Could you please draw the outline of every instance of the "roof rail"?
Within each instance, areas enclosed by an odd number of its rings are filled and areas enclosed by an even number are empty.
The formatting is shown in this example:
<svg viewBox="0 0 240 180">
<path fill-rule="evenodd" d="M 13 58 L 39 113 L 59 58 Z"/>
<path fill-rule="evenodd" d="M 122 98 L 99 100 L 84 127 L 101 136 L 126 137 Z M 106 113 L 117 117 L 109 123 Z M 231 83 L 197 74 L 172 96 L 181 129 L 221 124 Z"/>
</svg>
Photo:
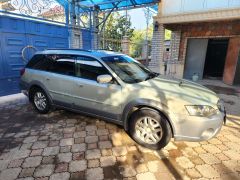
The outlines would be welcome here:
<svg viewBox="0 0 240 180">
<path fill-rule="evenodd" d="M 45 50 L 71 50 L 78 51 L 91 52 L 91 50 L 82 49 L 72 48 L 49 48 Z"/>
<path fill-rule="evenodd" d="M 105 51 L 115 51 L 113 49 L 101 48 L 100 49 L 96 49 L 96 50 Z"/>
</svg>

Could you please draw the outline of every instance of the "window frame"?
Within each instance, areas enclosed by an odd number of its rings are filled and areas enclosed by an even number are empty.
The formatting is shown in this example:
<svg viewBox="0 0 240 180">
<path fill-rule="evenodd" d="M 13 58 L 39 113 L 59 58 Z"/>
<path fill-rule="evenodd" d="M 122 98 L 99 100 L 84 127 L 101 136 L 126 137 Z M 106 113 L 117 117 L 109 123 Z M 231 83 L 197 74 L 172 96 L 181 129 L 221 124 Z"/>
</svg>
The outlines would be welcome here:
<svg viewBox="0 0 240 180">
<path fill-rule="evenodd" d="M 53 55 L 60 56 L 71 56 L 72 58 L 70 59 L 74 61 L 73 64 L 73 73 L 74 75 L 60 73 L 52 71 L 47 70 L 49 71 L 46 72 L 54 73 L 60 75 L 71 77 L 76 77 L 76 73 L 75 66 L 76 60 L 74 55 L 70 54 L 47 54 L 45 55 L 55 56 Z M 53 61 L 56 61 L 60 59 L 67 59 L 65 58 L 60 58 L 55 60 Z"/>
<path fill-rule="evenodd" d="M 114 77 L 113 73 L 109 70 L 110 68 L 98 59 L 94 57 L 85 55 L 73 54 L 69 54 L 63 53 L 61 54 L 36 54 L 31 58 L 34 58 L 36 56 L 42 56 L 43 59 L 39 60 L 41 61 L 45 61 L 48 55 L 49 56 L 55 56 L 53 55 L 60 56 L 72 56 L 72 58 L 74 61 L 74 75 L 63 74 L 49 70 L 52 68 L 41 69 L 35 68 L 36 62 L 32 67 L 28 67 L 30 63 L 31 60 L 32 62 L 32 59 L 27 63 L 26 68 L 33 69 L 38 71 L 49 72 L 47 73 L 52 73 L 60 75 L 72 77 L 79 78 L 90 81 L 100 84 L 96 81 L 98 80 L 87 79 L 87 78 L 77 76 L 76 70 L 77 58 L 78 57 L 83 57 L 91 59 L 94 61 L 97 61 L 104 69 L 105 67 L 106 72 L 108 72 L 108 76 L 109 74 L 112 78 L 112 80 L 111 84 L 121 85 L 118 80 Z"/>
<path fill-rule="evenodd" d="M 109 84 L 115 84 L 120 85 L 119 83 L 113 75 L 105 65 L 98 59 L 94 57 L 85 55 L 75 55 L 75 76 L 76 78 L 80 78 L 86 80 L 94 82 L 98 84 L 99 84 L 97 81 L 97 80 L 88 79 L 83 77 L 79 77 L 76 75 L 76 71 L 77 57 L 83 57 L 91 59 L 96 61 L 100 64 L 101 64 L 102 67 L 105 68 L 105 69 L 112 78 L 112 82 Z"/>
<path fill-rule="evenodd" d="M 27 63 L 26 68 L 32 69 L 45 72 L 52 73 L 60 75 L 68 76 L 72 77 L 76 77 L 75 65 L 76 63 L 75 55 L 69 54 L 35 54 L 29 62 Z M 67 74 L 63 73 L 56 72 L 51 69 L 52 64 L 51 63 L 50 67 L 38 68 L 36 68 L 36 65 L 40 62 L 44 63 L 45 60 L 46 62 L 49 57 L 46 56 L 70 56 L 73 58 L 69 58 L 74 61 L 73 64 L 73 73 L 74 75 Z M 35 63 L 30 67 L 32 59 L 37 56 L 42 56 L 42 59 L 36 63 Z M 56 61 L 59 59 L 54 60 L 52 59 L 49 61 Z M 68 59 L 66 58 L 58 58 L 61 59 Z"/>
</svg>

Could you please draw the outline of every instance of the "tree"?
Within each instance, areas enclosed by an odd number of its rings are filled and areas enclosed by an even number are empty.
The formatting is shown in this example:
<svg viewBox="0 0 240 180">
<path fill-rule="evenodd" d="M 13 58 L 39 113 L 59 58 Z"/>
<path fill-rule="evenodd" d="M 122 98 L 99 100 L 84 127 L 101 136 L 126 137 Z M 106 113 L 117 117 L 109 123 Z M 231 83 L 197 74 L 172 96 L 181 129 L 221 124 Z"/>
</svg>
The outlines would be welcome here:
<svg viewBox="0 0 240 180">
<path fill-rule="evenodd" d="M 130 17 L 127 18 L 123 15 L 121 15 L 117 12 L 110 15 L 105 25 L 104 31 L 102 33 L 101 38 L 104 39 L 105 43 L 105 48 L 110 49 L 112 49 L 116 51 L 120 51 L 121 49 L 121 41 L 124 35 L 129 36 L 130 39 L 133 36 L 134 28 L 131 27 L 131 22 Z"/>
<path fill-rule="evenodd" d="M 143 49 L 144 44 L 145 46 L 146 34 L 147 30 L 146 29 L 144 30 L 134 30 L 133 35 L 131 39 L 130 55 L 133 57 L 141 57 Z M 148 51 L 150 54 L 151 50 L 150 45 L 151 45 L 153 30 L 153 26 L 150 26 L 148 32 L 148 44 L 149 46 Z"/>
</svg>

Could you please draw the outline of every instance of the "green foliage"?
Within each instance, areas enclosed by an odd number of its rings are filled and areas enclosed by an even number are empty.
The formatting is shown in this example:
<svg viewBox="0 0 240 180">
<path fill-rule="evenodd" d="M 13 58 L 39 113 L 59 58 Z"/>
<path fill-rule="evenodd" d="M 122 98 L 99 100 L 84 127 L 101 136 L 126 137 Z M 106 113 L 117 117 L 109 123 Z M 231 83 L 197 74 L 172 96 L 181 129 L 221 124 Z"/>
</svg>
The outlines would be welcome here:
<svg viewBox="0 0 240 180">
<path fill-rule="evenodd" d="M 121 51 L 121 41 L 124 35 L 131 37 L 130 38 L 133 36 L 134 29 L 131 26 L 131 22 L 130 17 L 127 18 L 123 15 L 121 15 L 117 12 L 110 15 L 105 25 L 105 28 L 103 32 L 102 37 L 104 39 L 104 43 L 102 40 L 102 48 L 117 51 Z"/>
<path fill-rule="evenodd" d="M 135 30 L 132 26 L 130 17 L 129 15 L 127 20 L 125 16 L 126 15 L 120 15 L 120 13 L 116 12 L 112 14 L 111 14 L 106 22 L 104 32 L 103 30 L 105 40 L 103 49 L 104 48 L 105 48 L 116 51 L 121 51 L 121 41 L 123 37 L 123 36 L 127 35 L 130 39 L 131 44 L 130 47 L 130 55 L 133 57 L 141 57 L 144 43 L 146 39 L 146 29 L 144 30 Z M 148 30 L 149 53 L 151 48 L 150 48 L 153 32 L 153 26 L 150 26 Z M 169 40 L 171 37 L 171 31 L 166 29 L 165 34 L 165 40 Z"/>
<path fill-rule="evenodd" d="M 134 30 L 131 26 L 131 21 L 129 16 L 127 20 L 124 15 L 120 15 L 117 11 L 117 13 L 111 14 L 106 23 L 104 33 L 105 33 L 104 36 L 107 40 L 108 39 L 121 40 L 123 36 L 127 35 L 128 36 L 131 38 L 133 36 L 133 32 Z"/>
<path fill-rule="evenodd" d="M 144 30 L 134 30 L 133 35 L 131 39 L 130 54 L 133 57 L 141 57 L 143 49 L 144 43 L 146 39 L 146 35 L 147 31 L 146 29 Z M 151 25 L 148 30 L 148 44 L 150 45 L 151 43 L 153 31 L 153 27 Z M 150 47 L 148 48 L 149 52 L 150 52 Z"/>
</svg>

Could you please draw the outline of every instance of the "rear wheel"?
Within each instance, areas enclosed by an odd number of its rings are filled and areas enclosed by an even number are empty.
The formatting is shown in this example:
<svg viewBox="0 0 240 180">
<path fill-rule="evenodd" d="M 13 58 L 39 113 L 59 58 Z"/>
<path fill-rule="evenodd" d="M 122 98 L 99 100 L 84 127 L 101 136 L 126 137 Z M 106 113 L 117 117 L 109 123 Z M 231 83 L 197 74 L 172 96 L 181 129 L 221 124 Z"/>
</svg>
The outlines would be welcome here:
<svg viewBox="0 0 240 180">
<path fill-rule="evenodd" d="M 50 110 L 50 103 L 49 99 L 46 94 L 42 89 L 38 88 L 34 88 L 30 93 L 31 97 L 31 100 L 35 109 L 40 113 L 45 114 L 49 112 Z"/>
<path fill-rule="evenodd" d="M 153 149 L 160 149 L 166 146 L 169 142 L 172 136 L 171 128 L 166 118 L 158 112 L 154 110 L 150 109 L 140 109 L 133 114 L 130 119 L 130 134 L 135 141 L 140 144 L 148 148 Z"/>
</svg>

